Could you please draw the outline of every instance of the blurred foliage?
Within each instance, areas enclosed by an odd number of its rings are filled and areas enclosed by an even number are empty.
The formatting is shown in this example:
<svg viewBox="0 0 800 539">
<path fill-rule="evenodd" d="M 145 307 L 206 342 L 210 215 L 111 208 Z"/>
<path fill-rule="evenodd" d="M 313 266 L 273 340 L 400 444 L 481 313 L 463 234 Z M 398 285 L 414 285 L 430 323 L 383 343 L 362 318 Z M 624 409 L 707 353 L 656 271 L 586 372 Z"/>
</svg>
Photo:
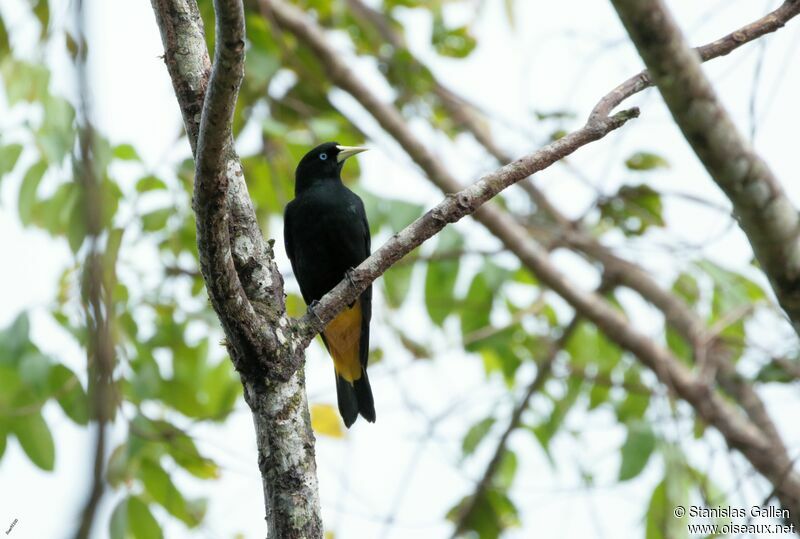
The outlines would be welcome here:
<svg viewBox="0 0 800 539">
<path fill-rule="evenodd" d="M 187 496 L 183 488 L 190 481 L 213 481 L 226 471 L 199 448 L 192 431 L 202 426 L 226 421 L 240 401 L 241 387 L 220 343 L 221 338 L 198 271 L 191 197 L 194 167 L 188 158 L 171 170 L 145 163 L 134 145 L 112 143 L 97 134 L 91 162 L 100 181 L 104 288 L 113 312 L 108 313 L 116 352 L 117 421 L 126 424 L 124 439 L 117 440 L 107 464 L 106 478 L 118 500 L 108 525 L 112 539 L 162 537 L 162 514 L 192 529 L 202 524 L 207 500 Z M 561 307 L 515 259 L 484 252 L 465 229 L 449 227 L 388 271 L 376 285 L 387 311 L 381 317 L 413 359 L 432 359 L 437 339 L 457 335 L 461 346 L 483 366 L 487 379 L 502 387 L 509 403 L 523 390 L 522 368 L 542 359 L 567 322 Z M 60 21 L 51 19 L 48 0 L 30 0 L 28 16 L 38 22 L 40 51 L 20 58 L 9 47 L 15 31 L 0 17 L 0 72 L 8 111 L 0 139 L 0 182 L 16 182 L 16 213 L 21 225 L 44 231 L 69 248 L 71 260 L 61 273 L 55 296 L 46 311 L 80 350 L 87 346 L 83 268 L 87 250 L 83 184 L 76 180 L 76 134 L 81 126 L 73 101 L 54 93 L 47 50 L 61 50 L 75 62 L 86 58 L 87 46 Z M 610 414 L 626 434 L 619 448 L 618 481 L 658 476 L 647 507 L 643 507 L 647 538 L 680 537 L 685 531 L 673 529 L 672 508 L 710 484 L 689 466 L 680 446 L 668 442 L 654 418 L 654 402 L 672 398 L 654 395 L 654 379 L 591 324 L 581 322 L 567 341 L 551 380 L 537 397 L 536 412 L 523 415 L 522 432 L 540 447 L 553 466 L 556 438 L 582 436 L 569 422 L 574 412 Z M 245 1 L 248 45 L 245 76 L 233 123 L 237 137 L 250 127 L 260 136 L 259 149 L 242 156 L 245 175 L 265 234 L 274 237 L 271 225 L 293 195 L 293 167 L 310 146 L 325 140 L 359 144 L 366 137 L 331 96 L 331 87 L 313 54 L 286 33 L 274 33 L 254 0 Z M 60 352 L 42 352 L 24 312 L 0 333 L 0 457 L 14 438 L 32 463 L 43 470 L 52 470 L 59 456 L 50 423 L 57 409 L 81 427 L 89 422 L 85 371 Z M 446 109 L 431 71 L 403 46 L 391 46 L 371 22 L 356 15 L 345 0 L 298 0 L 321 24 L 339 30 L 357 55 L 372 60 L 391 88 L 395 103 L 406 118 L 428 123 L 451 138 L 465 131 Z M 749 322 L 768 301 L 765 291 L 747 276 L 699 259 L 675 278 L 671 290 L 702 314 L 739 359 L 746 351 Z M 642 239 L 666 225 L 665 200 L 649 179 L 669 166 L 665 156 L 642 150 L 620 164 L 637 179 L 600 198 L 582 221 L 601 239 L 617 235 Z M 463 4 L 480 16 L 481 2 L 384 0 L 376 12 L 403 43 L 402 17 L 412 10 L 429 18 L 431 50 L 455 63 L 469 57 L 478 45 L 469 21 L 451 21 L 449 4 Z M 481 538 L 495 538 L 522 522 L 513 485 L 522 455 L 506 448 L 488 488 L 469 513 L 465 528 Z M 396 233 L 427 210 L 422 205 L 373 193 L 357 183 L 361 171 L 355 162 L 344 169 L 344 180 L 363 196 L 375 240 Z M 459 466 L 475 466 L 508 422 L 506 401 L 486 407 L 462 436 Z M 312 425 L 317 434 L 335 440 L 347 437 L 335 408 L 328 403 L 311 403 Z M 532 112 L 529 119 L 553 140 L 562 137 L 576 117 L 572 112 Z M 428 318 L 431 335 L 422 338 L 391 321 L 408 307 Z M 664 328 L 664 343 L 689 365 L 692 348 L 670 328 Z M 770 362 L 759 371 L 759 381 L 789 383 L 796 379 L 779 364 Z M 210 45 L 214 46 L 211 0 L 200 0 Z M 301 315 L 305 306 L 296 294 L 287 295 L 288 313 Z M 457 520 L 472 495 L 467 493 L 447 514 Z M 514 23 L 514 1 L 503 4 L 511 27 Z M 372 353 L 373 364 L 385 354 L 377 347 Z M 591 485 L 593 469 L 584 471 L 584 480 Z"/>
</svg>

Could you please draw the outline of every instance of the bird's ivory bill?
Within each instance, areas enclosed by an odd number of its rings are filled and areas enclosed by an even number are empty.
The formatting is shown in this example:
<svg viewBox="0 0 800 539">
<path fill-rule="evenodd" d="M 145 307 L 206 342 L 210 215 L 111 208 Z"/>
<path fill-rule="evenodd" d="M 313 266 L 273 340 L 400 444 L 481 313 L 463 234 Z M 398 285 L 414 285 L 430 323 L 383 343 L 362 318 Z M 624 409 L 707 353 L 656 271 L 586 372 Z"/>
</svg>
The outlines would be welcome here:
<svg viewBox="0 0 800 539">
<path fill-rule="evenodd" d="M 369 150 L 365 147 L 347 146 L 342 146 L 340 145 L 336 147 L 339 151 L 337 158 L 337 162 L 341 163 L 350 157 L 357 154 Z"/>
</svg>

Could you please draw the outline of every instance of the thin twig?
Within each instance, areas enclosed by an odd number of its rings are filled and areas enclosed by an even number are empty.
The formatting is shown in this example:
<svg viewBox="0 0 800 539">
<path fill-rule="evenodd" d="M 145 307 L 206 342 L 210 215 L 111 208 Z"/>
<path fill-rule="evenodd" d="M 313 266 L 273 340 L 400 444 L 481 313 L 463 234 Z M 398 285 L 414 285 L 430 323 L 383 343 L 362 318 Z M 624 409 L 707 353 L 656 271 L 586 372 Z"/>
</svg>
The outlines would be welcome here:
<svg viewBox="0 0 800 539">
<path fill-rule="evenodd" d="M 535 377 L 528 386 L 513 411 L 508 424 L 499 438 L 492 456 L 479 479 L 473 492 L 467 499 L 466 504 L 460 509 L 456 518 L 454 530 L 451 537 L 456 537 L 464 533 L 474 512 L 492 481 L 505 451 L 508 440 L 513 432 L 520 426 L 523 413 L 528 409 L 530 402 L 534 395 L 540 391 L 549 377 L 554 363 L 559 353 L 564 347 L 580 323 L 580 316 L 575 316 L 564 329 L 560 337 L 551 343 L 545 356 L 539 363 Z"/>
<path fill-rule="evenodd" d="M 87 349 L 88 390 L 91 417 L 96 423 L 95 443 L 92 458 L 92 480 L 89 494 L 84 504 L 79 524 L 75 534 L 75 539 L 86 539 L 90 536 L 99 505 L 104 492 L 104 476 L 106 453 L 106 427 L 111 418 L 114 404 L 113 376 L 115 357 L 113 339 L 109 323 L 114 311 L 111 299 L 112 284 L 104 277 L 109 274 L 104 267 L 104 251 L 100 244 L 104 228 L 102 221 L 102 193 L 93 158 L 95 148 L 94 131 L 91 121 L 88 79 L 86 71 L 85 59 L 79 58 L 76 62 L 79 90 L 81 126 L 79 130 L 78 154 L 73 157 L 78 162 L 76 168 L 79 172 L 76 179 L 81 184 L 85 197 L 83 210 L 86 223 L 88 246 L 84 268 L 86 275 L 86 299 L 84 303 L 85 318 L 88 336 Z M 83 2 L 79 0 L 75 6 L 80 35 L 85 39 L 86 14 Z"/>
</svg>

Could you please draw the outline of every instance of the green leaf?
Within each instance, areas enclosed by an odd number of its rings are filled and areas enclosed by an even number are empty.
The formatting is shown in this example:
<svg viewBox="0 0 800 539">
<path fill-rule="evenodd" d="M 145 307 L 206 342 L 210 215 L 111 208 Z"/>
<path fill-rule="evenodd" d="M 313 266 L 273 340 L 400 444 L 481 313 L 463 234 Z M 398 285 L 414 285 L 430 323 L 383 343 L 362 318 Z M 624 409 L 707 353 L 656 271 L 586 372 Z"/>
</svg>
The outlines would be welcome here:
<svg viewBox="0 0 800 539">
<path fill-rule="evenodd" d="M 667 160 L 660 155 L 649 152 L 640 151 L 634 154 L 625 161 L 625 164 L 628 169 L 636 171 L 646 171 L 661 168 L 669 168 L 669 164 Z"/>
<path fill-rule="evenodd" d="M 127 534 L 128 528 L 128 514 L 127 507 L 128 499 L 126 498 L 120 501 L 115 507 L 112 513 L 109 523 L 109 535 L 111 539 L 128 539 L 129 535 Z"/>
<path fill-rule="evenodd" d="M 220 361 L 207 373 L 203 386 L 206 396 L 206 407 L 209 419 L 220 421 L 224 419 L 232 412 L 242 388 L 238 378 L 235 374 L 230 361 L 226 358 Z"/>
<path fill-rule="evenodd" d="M 453 227 L 446 227 L 439 233 L 434 257 L 446 257 L 446 259 L 434 260 L 428 263 L 425 282 L 425 305 L 429 316 L 436 325 L 441 327 L 444 321 L 455 309 L 454 291 L 459 269 L 459 260 L 458 256 L 448 258 L 463 248 L 463 238 Z"/>
<path fill-rule="evenodd" d="M 7 437 L 8 433 L 6 425 L 0 421 L 0 460 L 3 456 L 7 445 Z"/>
<path fill-rule="evenodd" d="M 36 349 L 25 352 L 19 365 L 19 370 L 20 378 L 25 385 L 34 391 L 39 398 L 45 397 L 48 393 L 48 379 L 51 368 L 51 360 Z"/>
<path fill-rule="evenodd" d="M 767 296 L 762 287 L 743 275 L 726 269 L 710 260 L 704 260 L 697 263 L 697 267 L 709 275 L 714 280 L 714 295 L 712 299 L 712 321 L 719 319 L 734 310 L 746 305 L 750 305 L 765 301 Z"/>
<path fill-rule="evenodd" d="M 666 341 L 669 348 L 685 365 L 691 365 L 693 361 L 694 351 L 690 345 L 672 326 L 665 322 L 666 330 L 665 328 Z"/>
<path fill-rule="evenodd" d="M 405 300 L 409 291 L 414 267 L 414 263 L 404 261 L 400 261 L 389 269 L 383 276 L 382 280 L 388 304 L 392 307 L 399 308 Z"/>
<path fill-rule="evenodd" d="M 503 453 L 494 478 L 495 485 L 504 490 L 510 489 L 513 483 L 516 473 L 518 465 L 517 455 L 513 451 L 506 449 Z"/>
<path fill-rule="evenodd" d="M 661 481 L 652 492 L 646 515 L 646 539 L 668 539 L 669 537 L 666 533 L 667 528 L 669 527 L 670 519 L 674 519 L 674 515 L 670 514 L 674 507 L 669 507 L 669 503 L 666 497 L 666 486 L 665 481 Z"/>
<path fill-rule="evenodd" d="M 628 236 L 637 236 L 642 234 L 651 226 L 661 227 L 665 224 L 662 215 L 662 204 L 660 194 L 647 185 L 642 184 L 631 186 L 627 185 L 621 186 L 617 193 L 601 201 L 598 206 L 603 219 L 618 227 Z"/>
<path fill-rule="evenodd" d="M 41 25 L 41 38 L 47 35 L 48 31 L 50 15 L 48 0 L 37 0 L 34 9 L 33 7 L 33 12 L 36 17 Z"/>
<path fill-rule="evenodd" d="M 214 461 L 201 455 L 192 438 L 185 432 L 171 425 L 161 422 L 156 422 L 162 429 L 169 428 L 168 435 L 165 435 L 165 447 L 169 455 L 174 459 L 177 464 L 196 477 L 203 479 L 213 479 L 219 477 L 219 468 Z"/>
<path fill-rule="evenodd" d="M 597 383 L 592 386 L 590 393 L 590 397 L 589 410 L 593 410 L 604 403 L 608 401 L 610 390 L 609 386 Z"/>
<path fill-rule="evenodd" d="M 644 469 L 655 447 L 656 437 L 648 423 L 638 421 L 628 425 L 628 432 L 626 440 L 621 449 L 621 465 L 619 473 L 619 481 L 625 481 L 631 479 L 639 475 Z"/>
<path fill-rule="evenodd" d="M 495 422 L 495 417 L 487 417 L 472 426 L 466 434 L 462 442 L 462 456 L 466 457 L 474 453 L 481 441 L 484 439 L 491 429 Z"/>
<path fill-rule="evenodd" d="M 384 210 L 386 213 L 386 220 L 393 232 L 399 232 L 420 216 L 423 210 L 423 206 L 399 200 L 393 200 L 389 201 L 384 201 L 385 206 Z"/>
<path fill-rule="evenodd" d="M 74 61 L 78 59 L 79 54 L 84 50 L 84 55 L 82 59 L 85 59 L 85 42 L 82 46 L 75 37 L 68 31 L 64 31 L 65 42 L 67 50 L 70 56 Z"/>
<path fill-rule="evenodd" d="M 19 197 L 18 208 L 20 221 L 26 226 L 30 225 L 32 221 L 33 208 L 37 201 L 36 196 L 39 185 L 48 167 L 44 161 L 39 161 L 28 170 L 23 179 L 19 192 Z"/>
<path fill-rule="evenodd" d="M 480 539 L 496 539 L 501 536 L 505 529 L 519 526 L 519 517 L 517 509 L 506 493 L 495 490 L 487 490 L 476 502 L 472 511 L 468 516 L 463 514 L 467 504 L 472 502 L 472 496 L 467 496 L 461 499 L 458 504 L 447 513 L 447 518 L 454 522 L 466 517 L 465 524 L 466 531 L 474 531 Z"/>
<path fill-rule="evenodd" d="M 142 226 L 144 230 L 150 232 L 163 230 L 166 226 L 168 219 L 175 212 L 174 208 L 163 208 L 144 214 L 142 217 Z"/>
<path fill-rule="evenodd" d="M 788 372 L 782 363 L 772 361 L 762 366 L 755 377 L 756 381 L 764 383 L 792 383 L 798 379 L 792 372 Z M 796 359 L 785 359 L 786 365 L 794 365 L 794 372 L 800 372 L 800 362 Z"/>
<path fill-rule="evenodd" d="M 4 21 L 2 17 L 0 17 L 0 57 L 4 57 L 9 54 L 10 48 L 10 44 L 6 26 Z"/>
<path fill-rule="evenodd" d="M 64 159 L 72 151 L 76 136 L 76 130 L 73 126 L 75 111 L 71 104 L 66 100 L 60 97 L 48 95 L 43 101 L 45 117 L 41 127 L 37 133 L 37 141 L 42 154 L 49 163 L 59 165 Z"/>
<path fill-rule="evenodd" d="M 140 193 L 155 190 L 162 190 L 167 189 L 166 183 L 162 180 L 152 175 L 149 175 L 138 180 L 136 184 L 136 191 Z"/>
<path fill-rule="evenodd" d="M 22 101 L 35 102 L 44 99 L 48 94 L 49 78 L 50 74 L 45 65 L 22 62 L 7 56 L 2 64 L 2 77 L 6 85 L 6 93 L 8 104 L 12 106 Z"/>
<path fill-rule="evenodd" d="M 109 292 L 113 292 L 116 279 L 116 266 L 121 246 L 124 233 L 124 229 L 120 228 L 114 228 L 108 232 L 108 236 L 105 249 L 103 256 L 104 284 Z M 126 293 L 127 291 L 123 288 L 121 292 Z"/>
<path fill-rule="evenodd" d="M 622 423 L 631 423 L 644 417 L 650 402 L 650 394 L 628 392 L 622 401 L 616 404 L 616 413 L 618 420 Z M 634 386 L 642 386 L 641 380 L 638 369 L 628 366 L 625 371 L 624 378 L 624 383 Z"/>
<path fill-rule="evenodd" d="M 431 42 L 438 54 L 445 56 L 456 58 L 463 58 L 469 55 L 474 49 L 477 43 L 474 37 L 471 35 L 467 26 L 463 26 L 451 28 L 446 28 L 443 18 L 439 15 L 434 18 L 433 33 L 432 32 Z"/>
<path fill-rule="evenodd" d="M 129 446 L 127 442 L 116 447 L 110 455 L 106 469 L 106 479 L 109 484 L 114 487 L 118 487 L 125 481 L 129 480 Z"/>
<path fill-rule="evenodd" d="M 89 414 L 88 398 L 80 382 L 75 374 L 69 369 L 63 365 L 56 365 L 49 371 L 49 387 L 52 394 L 54 395 L 65 414 L 77 424 L 84 425 L 88 424 Z"/>
<path fill-rule="evenodd" d="M 490 318 L 494 297 L 494 290 L 489 282 L 490 278 L 486 270 L 488 262 L 482 271 L 475 275 L 468 290 L 466 298 L 462 302 L 460 310 L 462 335 L 466 337 L 478 330 L 486 328 L 490 325 Z M 472 348 L 468 346 L 468 349 L 472 350 Z"/>
<path fill-rule="evenodd" d="M 23 149 L 20 144 L 11 144 L 0 147 L 0 178 L 13 170 Z"/>
<path fill-rule="evenodd" d="M 700 297 L 700 290 L 696 279 L 691 274 L 685 273 L 681 273 L 676 279 L 672 287 L 672 291 L 682 299 L 690 306 L 695 306 Z"/>
<path fill-rule="evenodd" d="M 189 513 L 184 496 L 176 487 L 167 473 L 160 465 L 148 458 L 142 460 L 139 472 L 142 481 L 148 494 L 169 513 L 182 521 L 190 527 L 196 526 L 199 522 L 193 514 Z"/>
<path fill-rule="evenodd" d="M 68 211 L 66 218 L 66 234 L 69 246 L 73 253 L 77 253 L 81 246 L 87 234 L 87 222 L 84 210 L 85 206 L 83 192 L 76 183 L 73 183 L 74 188 L 64 207 L 64 211 Z"/>
<path fill-rule="evenodd" d="M 54 442 L 50 431 L 45 421 L 39 412 L 19 418 L 14 419 L 12 423 L 12 430 L 20 443 L 24 451 L 32 462 L 38 467 L 47 471 L 52 471 L 54 467 L 55 455 L 55 451 Z"/>
<path fill-rule="evenodd" d="M 583 380 L 578 378 L 569 378 L 566 383 L 566 392 L 561 398 L 555 399 L 553 409 L 547 420 L 531 429 L 534 434 L 550 458 L 549 447 L 553 437 L 557 434 L 569 412 L 577 401 L 583 389 Z"/>
<path fill-rule="evenodd" d="M 163 532 L 152 514 L 148 505 L 139 496 L 131 496 L 120 501 L 113 511 L 109 526 L 110 539 L 159 539 L 163 538 Z"/>
<path fill-rule="evenodd" d="M 674 512 L 676 505 L 686 507 L 689 497 L 689 482 L 683 457 L 675 449 L 667 448 L 664 455 L 665 463 L 665 473 L 663 481 L 656 486 L 651 497 L 646 516 L 646 539 L 682 539 L 688 537 L 686 522 L 688 517 L 676 518 Z"/>
<path fill-rule="evenodd" d="M 22 311 L 9 326 L 0 332 L 0 347 L 7 352 L 0 355 L 0 363 L 4 360 L 8 361 L 11 365 L 17 365 L 22 356 L 23 351 L 29 343 L 30 322 L 26 311 Z"/>
<path fill-rule="evenodd" d="M 608 339 L 603 332 L 599 331 L 596 326 L 588 322 L 581 322 L 573 332 L 566 344 L 565 349 L 569 354 L 572 363 L 580 367 L 595 366 L 600 373 L 608 374 L 618 365 L 622 357 L 622 350 Z"/>
<path fill-rule="evenodd" d="M 121 160 L 138 161 L 142 161 L 138 154 L 136 150 L 132 145 L 128 144 L 122 144 L 117 146 L 113 150 L 113 157 Z"/>
</svg>

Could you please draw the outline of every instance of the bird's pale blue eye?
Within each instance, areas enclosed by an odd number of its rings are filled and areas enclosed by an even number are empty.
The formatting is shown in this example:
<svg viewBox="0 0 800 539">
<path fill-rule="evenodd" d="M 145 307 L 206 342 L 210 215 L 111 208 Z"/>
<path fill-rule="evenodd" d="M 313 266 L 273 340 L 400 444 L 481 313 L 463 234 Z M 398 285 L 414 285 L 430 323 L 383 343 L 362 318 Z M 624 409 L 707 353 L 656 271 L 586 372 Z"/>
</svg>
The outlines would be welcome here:
<svg viewBox="0 0 800 539">
<path fill-rule="evenodd" d="M 319 156 L 320 160 L 327 160 L 328 157 L 326 153 L 321 153 Z"/>
</svg>

